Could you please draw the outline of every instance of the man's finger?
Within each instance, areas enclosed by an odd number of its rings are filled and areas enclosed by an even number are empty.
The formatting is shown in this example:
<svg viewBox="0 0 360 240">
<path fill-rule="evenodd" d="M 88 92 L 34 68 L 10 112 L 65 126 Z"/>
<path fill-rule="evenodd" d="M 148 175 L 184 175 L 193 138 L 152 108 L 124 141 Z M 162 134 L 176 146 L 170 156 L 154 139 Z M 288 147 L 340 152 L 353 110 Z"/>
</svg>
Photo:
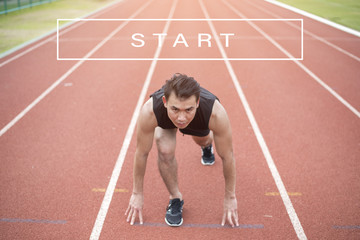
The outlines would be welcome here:
<svg viewBox="0 0 360 240">
<path fill-rule="evenodd" d="M 232 215 L 230 210 L 228 210 L 228 220 L 231 226 L 234 227 L 234 225 L 232 219 Z"/>
<path fill-rule="evenodd" d="M 221 225 L 224 226 L 225 225 L 226 217 L 226 212 L 225 210 L 222 218 L 222 222 Z"/>
<path fill-rule="evenodd" d="M 143 220 L 142 211 L 140 208 L 139 212 L 139 216 L 140 224 L 143 224 Z"/>
<path fill-rule="evenodd" d="M 133 225 L 135 221 L 137 213 L 137 211 L 135 208 L 133 211 L 133 215 L 132 216 L 130 225 Z"/>
<path fill-rule="evenodd" d="M 238 215 L 238 214 L 237 210 L 234 210 L 233 212 L 236 226 L 239 226 Z"/>
<path fill-rule="evenodd" d="M 125 215 L 127 215 L 129 210 L 130 210 L 130 205 L 129 205 L 125 213 Z"/>
<path fill-rule="evenodd" d="M 133 208 L 131 207 L 127 218 L 127 222 L 129 222 L 133 212 Z"/>
</svg>

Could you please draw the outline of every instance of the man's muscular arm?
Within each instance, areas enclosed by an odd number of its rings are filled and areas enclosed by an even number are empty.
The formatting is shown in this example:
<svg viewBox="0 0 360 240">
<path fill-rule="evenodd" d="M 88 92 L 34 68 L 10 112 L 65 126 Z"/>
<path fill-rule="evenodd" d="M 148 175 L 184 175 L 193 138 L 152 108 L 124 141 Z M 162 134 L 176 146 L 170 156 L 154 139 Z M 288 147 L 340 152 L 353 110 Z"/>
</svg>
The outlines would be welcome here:
<svg viewBox="0 0 360 240">
<path fill-rule="evenodd" d="M 239 225 L 238 221 L 237 202 L 235 191 L 236 180 L 236 176 L 235 161 L 233 156 L 232 139 L 232 135 L 230 123 L 226 112 L 222 105 L 216 100 L 213 107 L 212 115 L 209 123 L 209 127 L 213 132 L 216 149 L 218 154 L 221 158 L 223 163 L 223 173 L 225 181 L 224 213 L 223 214 L 222 225 L 224 225 L 226 220 L 234 227 Z M 233 219 L 235 220 L 235 224 L 234 224 Z"/>
<path fill-rule="evenodd" d="M 137 213 L 139 216 L 140 224 L 143 224 L 142 210 L 144 201 L 143 192 L 143 185 L 146 166 L 148 155 L 152 147 L 155 127 L 157 126 L 156 118 L 153 112 L 152 107 L 152 99 L 149 99 L 144 105 L 140 113 L 137 124 L 137 143 L 134 161 L 133 170 L 133 192 L 129 202 L 129 205 L 124 215 L 128 215 L 127 220 L 132 226 L 136 219 Z"/>
</svg>

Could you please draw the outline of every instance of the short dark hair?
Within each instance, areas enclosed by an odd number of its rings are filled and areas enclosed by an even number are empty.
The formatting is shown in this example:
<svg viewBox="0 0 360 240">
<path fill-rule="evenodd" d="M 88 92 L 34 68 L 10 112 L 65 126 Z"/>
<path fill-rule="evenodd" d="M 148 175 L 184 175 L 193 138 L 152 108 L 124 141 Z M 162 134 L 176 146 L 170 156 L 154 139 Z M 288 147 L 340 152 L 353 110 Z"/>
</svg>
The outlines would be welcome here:
<svg viewBox="0 0 360 240">
<path fill-rule="evenodd" d="M 164 86 L 164 95 L 167 101 L 172 91 L 176 96 L 178 98 L 184 98 L 186 99 L 194 95 L 195 95 L 196 99 L 196 101 L 198 101 L 200 96 L 200 85 L 193 77 L 189 77 L 185 74 L 175 73 L 171 79 L 167 80 Z"/>
</svg>

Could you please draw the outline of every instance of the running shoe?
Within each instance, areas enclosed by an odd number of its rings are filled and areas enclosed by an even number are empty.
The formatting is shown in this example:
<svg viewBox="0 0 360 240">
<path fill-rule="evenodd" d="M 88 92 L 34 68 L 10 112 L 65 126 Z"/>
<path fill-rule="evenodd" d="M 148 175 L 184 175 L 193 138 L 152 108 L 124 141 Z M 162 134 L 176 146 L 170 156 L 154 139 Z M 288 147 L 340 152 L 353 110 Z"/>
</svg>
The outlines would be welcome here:
<svg viewBox="0 0 360 240">
<path fill-rule="evenodd" d="M 204 165 L 213 165 L 215 162 L 215 157 L 213 152 L 213 148 L 212 145 L 210 145 L 208 146 L 203 148 L 202 146 L 202 154 L 201 163 Z"/>
<path fill-rule="evenodd" d="M 184 201 L 179 201 L 181 200 L 177 198 L 175 199 L 170 200 L 169 204 L 167 208 L 165 219 L 165 221 L 169 226 L 178 227 L 176 226 L 181 226 L 183 222 L 182 213 L 182 212 Z"/>
</svg>

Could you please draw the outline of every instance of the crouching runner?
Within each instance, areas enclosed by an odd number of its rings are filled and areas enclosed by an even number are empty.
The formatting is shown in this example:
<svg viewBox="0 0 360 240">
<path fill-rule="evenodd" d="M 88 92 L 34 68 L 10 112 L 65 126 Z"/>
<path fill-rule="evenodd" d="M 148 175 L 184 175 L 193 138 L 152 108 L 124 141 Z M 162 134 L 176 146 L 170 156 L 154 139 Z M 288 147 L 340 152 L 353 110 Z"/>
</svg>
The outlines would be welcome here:
<svg viewBox="0 0 360 240">
<path fill-rule="evenodd" d="M 235 163 L 233 155 L 231 128 L 227 113 L 215 95 L 200 86 L 194 79 L 183 74 L 175 74 L 163 87 L 151 95 L 150 99 L 143 106 L 138 119 L 137 128 L 137 142 L 133 173 L 133 191 L 125 215 L 132 226 L 139 215 L 140 224 L 143 224 L 143 205 L 144 201 L 143 186 L 147 158 L 152 146 L 153 140 L 155 139 L 158 151 L 158 166 L 160 173 L 170 195 L 170 199 L 165 216 L 165 222 L 171 226 L 179 226 L 183 223 L 182 212 L 184 201 L 178 186 L 177 171 L 177 165 L 175 154 L 177 129 L 184 134 L 191 135 L 195 143 L 201 147 L 202 151 L 201 164 L 206 165 L 212 165 L 215 161 L 213 150 L 213 140 L 218 154 L 222 159 L 225 184 L 222 225 L 224 225 L 227 220 L 232 227 L 239 225 L 238 221 L 237 202 L 235 191 L 236 176 Z"/>
</svg>

